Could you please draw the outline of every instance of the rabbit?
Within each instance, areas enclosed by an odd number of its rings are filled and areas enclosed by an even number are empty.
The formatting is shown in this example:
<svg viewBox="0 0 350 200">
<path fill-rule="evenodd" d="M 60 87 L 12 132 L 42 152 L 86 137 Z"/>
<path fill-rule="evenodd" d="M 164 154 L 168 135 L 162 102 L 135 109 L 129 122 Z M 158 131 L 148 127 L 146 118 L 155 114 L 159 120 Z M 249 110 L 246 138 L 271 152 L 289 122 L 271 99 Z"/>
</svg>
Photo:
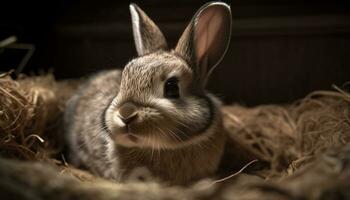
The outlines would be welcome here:
<svg viewBox="0 0 350 200">
<path fill-rule="evenodd" d="M 127 63 L 123 70 L 112 70 L 99 72 L 88 79 L 68 101 L 64 116 L 67 143 L 69 148 L 69 158 L 74 165 L 86 168 L 94 174 L 101 177 L 119 182 L 125 182 L 132 173 L 133 168 L 146 167 L 156 179 L 171 184 L 185 185 L 197 180 L 215 175 L 222 157 L 227 137 L 224 131 L 219 99 L 205 90 L 209 76 L 213 70 L 220 62 L 228 49 L 231 33 L 231 11 L 229 5 L 221 2 L 211 2 L 202 6 L 196 13 L 183 33 L 174 49 L 169 49 L 165 38 L 160 30 L 152 20 L 135 4 L 130 4 L 133 35 L 138 56 Z"/>
</svg>

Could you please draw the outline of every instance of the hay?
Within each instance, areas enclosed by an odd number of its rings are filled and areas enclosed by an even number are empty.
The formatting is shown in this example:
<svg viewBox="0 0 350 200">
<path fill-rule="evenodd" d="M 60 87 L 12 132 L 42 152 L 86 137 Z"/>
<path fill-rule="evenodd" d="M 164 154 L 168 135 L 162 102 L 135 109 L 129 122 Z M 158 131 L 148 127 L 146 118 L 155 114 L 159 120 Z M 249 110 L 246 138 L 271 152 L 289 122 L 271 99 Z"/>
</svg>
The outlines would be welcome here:
<svg viewBox="0 0 350 200">
<path fill-rule="evenodd" d="M 78 85 L 79 81 L 55 81 L 52 75 L 48 75 L 33 77 L 21 77 L 15 81 L 10 78 L 8 74 L 2 74 L 0 78 L 0 151 L 1 157 L 23 160 L 18 162 L 0 158 L 0 190 L 9 192 L 15 186 L 29 188 L 32 196 L 45 194 L 47 198 L 62 199 L 53 196 L 65 190 L 69 191 L 66 197 L 77 195 L 89 199 L 267 199 L 320 199 L 325 195 L 331 199 L 337 199 L 338 195 L 350 196 L 346 189 L 350 187 L 350 155 L 350 95 L 336 87 L 337 91 L 316 91 L 290 105 L 265 105 L 252 108 L 248 108 L 237 105 L 223 107 L 224 117 L 224 123 L 234 144 L 240 146 L 252 156 L 248 159 L 256 158 L 262 163 L 266 163 L 263 167 L 254 169 L 253 175 L 238 173 L 224 181 L 204 180 L 189 188 L 175 187 L 169 187 L 156 182 L 118 184 L 97 178 L 87 172 L 75 169 L 67 163 L 62 155 L 64 148 L 61 119 L 65 102 Z M 32 175 L 41 170 L 45 175 L 37 177 Z M 28 177 L 18 176 L 18 169 L 22 171 Z M 236 159 L 227 159 L 226 162 L 236 162 Z M 43 189 L 34 184 L 40 184 L 46 185 Z M 233 145 L 231 151 L 237 154 Z M 149 195 L 139 197 L 148 191 Z M 26 196 L 21 199 L 35 199 Z M 36 161 L 34 163 L 28 163 L 22 161 Z M 229 153 L 232 146 L 228 146 Z"/>
<path fill-rule="evenodd" d="M 0 80 L 0 144 L 0 152 L 2 156 L 30 160 L 44 160 L 53 157 L 55 153 L 61 152 L 63 146 L 62 139 L 62 132 L 59 128 L 61 116 L 63 111 L 65 101 L 74 87 L 74 81 L 72 87 L 68 87 L 68 84 L 64 82 L 60 83 L 55 82 L 53 76 L 49 75 L 27 78 L 22 76 L 18 81 L 13 81 L 8 74 L 2 74 Z"/>
<path fill-rule="evenodd" d="M 303 165 L 322 153 L 330 149 L 344 146 L 350 139 L 350 95 L 341 90 L 337 91 L 316 91 L 291 105 L 284 106 L 272 105 L 265 105 L 254 108 L 247 108 L 237 105 L 224 107 L 223 110 L 225 117 L 225 125 L 232 139 L 237 141 L 250 151 L 260 159 L 269 162 L 271 170 L 267 176 L 283 175 L 282 171 L 288 168 L 288 175 Z"/>
</svg>

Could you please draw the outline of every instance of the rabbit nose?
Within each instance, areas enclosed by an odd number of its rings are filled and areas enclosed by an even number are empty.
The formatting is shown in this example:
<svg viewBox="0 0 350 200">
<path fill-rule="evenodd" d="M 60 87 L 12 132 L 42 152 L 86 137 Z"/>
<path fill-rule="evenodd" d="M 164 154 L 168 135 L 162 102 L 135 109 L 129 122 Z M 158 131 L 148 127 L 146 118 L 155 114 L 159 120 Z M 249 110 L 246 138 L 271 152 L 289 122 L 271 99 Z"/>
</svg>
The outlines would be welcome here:
<svg viewBox="0 0 350 200">
<path fill-rule="evenodd" d="M 122 121 L 126 124 L 130 123 L 132 121 L 137 118 L 137 107 L 132 103 L 124 103 L 119 109 L 119 116 Z"/>
</svg>

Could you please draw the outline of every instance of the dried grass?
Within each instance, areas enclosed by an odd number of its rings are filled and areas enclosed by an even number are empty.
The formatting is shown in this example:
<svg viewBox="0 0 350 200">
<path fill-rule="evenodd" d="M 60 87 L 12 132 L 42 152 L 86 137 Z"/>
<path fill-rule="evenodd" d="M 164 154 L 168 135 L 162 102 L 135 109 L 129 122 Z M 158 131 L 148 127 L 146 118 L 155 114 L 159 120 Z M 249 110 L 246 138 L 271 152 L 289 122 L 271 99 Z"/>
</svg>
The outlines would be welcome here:
<svg viewBox="0 0 350 200">
<path fill-rule="evenodd" d="M 237 105 L 224 107 L 223 110 L 225 117 L 225 124 L 230 134 L 231 138 L 239 143 L 257 156 L 260 160 L 267 161 L 270 165 L 269 173 L 264 176 L 283 176 L 292 173 L 304 164 L 312 161 L 316 157 L 330 149 L 338 148 L 343 146 L 350 141 L 350 95 L 337 87 L 337 91 L 316 91 L 291 105 L 282 106 L 276 105 L 264 105 L 253 108 L 248 108 Z"/>
<path fill-rule="evenodd" d="M 62 133 L 60 127 L 61 118 L 64 107 L 64 103 L 68 96 L 73 91 L 77 84 L 73 81 L 70 83 L 64 82 L 58 83 L 54 80 L 53 76 L 49 74 L 44 76 L 33 77 L 29 78 L 21 76 L 18 81 L 13 81 L 8 74 L 2 74 L 0 80 L 0 152 L 2 156 L 30 160 L 46 160 L 51 158 L 61 151 L 63 146 L 62 139 Z"/>
</svg>

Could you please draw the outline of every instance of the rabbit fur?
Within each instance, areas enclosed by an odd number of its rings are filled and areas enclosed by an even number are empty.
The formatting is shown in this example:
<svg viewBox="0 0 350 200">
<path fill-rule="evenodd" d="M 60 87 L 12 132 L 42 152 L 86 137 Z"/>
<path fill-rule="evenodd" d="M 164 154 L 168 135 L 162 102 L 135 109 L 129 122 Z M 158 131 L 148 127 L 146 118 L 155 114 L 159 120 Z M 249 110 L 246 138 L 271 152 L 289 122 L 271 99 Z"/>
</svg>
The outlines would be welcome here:
<svg viewBox="0 0 350 200">
<path fill-rule="evenodd" d="M 226 135 L 223 129 L 219 100 L 204 89 L 211 72 L 223 58 L 229 43 L 231 31 L 231 16 L 230 7 L 224 3 L 218 2 L 212 2 L 206 4 L 199 9 L 183 33 L 175 49 L 168 49 L 166 41 L 162 33 L 152 20 L 135 4 L 130 4 L 134 39 L 138 56 L 130 61 L 122 70 L 115 70 L 103 71 L 90 77 L 68 101 L 65 113 L 65 119 L 66 137 L 69 148 L 70 161 L 76 165 L 85 167 L 93 173 L 102 177 L 122 182 L 132 175 L 134 169 L 141 167 L 147 168 L 153 176 L 162 181 L 174 184 L 187 184 L 204 177 L 212 176 L 217 169 L 224 150 Z"/>
</svg>

